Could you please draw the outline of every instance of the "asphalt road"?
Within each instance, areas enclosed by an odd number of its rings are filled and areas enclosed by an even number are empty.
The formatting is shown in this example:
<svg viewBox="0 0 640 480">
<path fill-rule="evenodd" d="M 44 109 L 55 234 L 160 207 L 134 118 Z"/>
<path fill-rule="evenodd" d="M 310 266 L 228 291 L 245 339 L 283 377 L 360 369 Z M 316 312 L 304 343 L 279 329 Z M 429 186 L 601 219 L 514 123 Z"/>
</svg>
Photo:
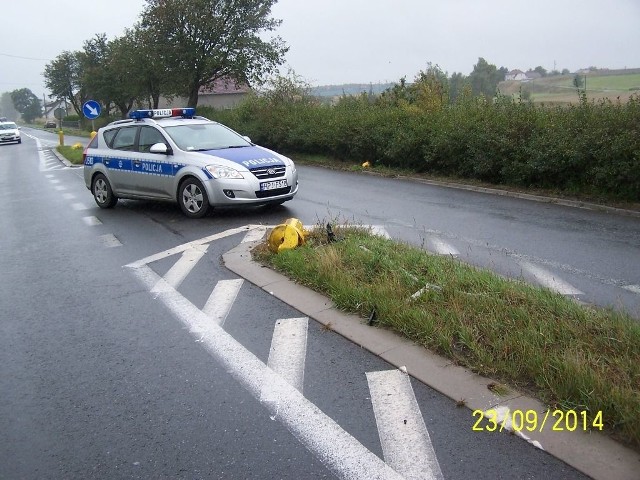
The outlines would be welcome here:
<svg viewBox="0 0 640 480">
<path fill-rule="evenodd" d="M 399 372 L 378 358 L 312 322 L 305 324 L 303 353 L 293 351 L 278 368 L 275 343 L 283 319 L 299 319 L 302 314 L 228 272 L 220 262 L 220 256 L 247 237 L 247 229 L 226 233 L 247 225 L 274 224 L 295 215 L 307 224 L 340 214 L 365 223 L 383 224 L 391 235 L 417 242 L 442 253 L 453 244 L 462 258 L 508 270 L 522 258 L 573 267 L 571 279 L 583 291 L 597 290 L 600 277 L 627 285 L 638 284 L 638 220 L 378 178 L 300 167 L 301 192 L 295 200 L 273 210 L 262 209 L 217 211 L 201 221 L 186 220 L 176 205 L 122 200 L 114 210 L 98 210 L 82 180 L 81 169 L 63 167 L 44 147 L 40 152 L 35 141 L 26 137 L 21 145 L 0 145 L 0 432 L 0 478 L 375 478 L 392 478 L 397 471 L 410 478 L 412 463 L 421 472 L 418 478 L 582 478 L 577 471 L 513 435 L 471 431 L 475 420 L 468 410 L 413 379 L 407 391 L 382 394 L 395 399 L 385 407 L 375 382 L 379 372 Z M 219 327 L 199 324 L 216 287 L 231 281 L 238 287 L 225 319 L 213 308 Z M 258 381 L 263 376 L 288 364 L 304 375 L 272 392 Z M 396 431 L 423 424 L 429 434 L 397 438 Z M 427 440 L 435 456 L 430 466 L 421 468 Z M 409 460 L 394 462 L 392 452 L 399 441 Z M 591 259 L 576 243 L 591 252 L 611 241 L 606 252 Z M 611 288 L 630 292 L 626 301 L 637 307 L 637 295 L 615 283 Z M 389 431 L 379 407 L 399 423 Z M 413 402 L 420 408 L 416 418 L 402 406 Z M 34 133 L 47 145 L 49 134 Z"/>
</svg>

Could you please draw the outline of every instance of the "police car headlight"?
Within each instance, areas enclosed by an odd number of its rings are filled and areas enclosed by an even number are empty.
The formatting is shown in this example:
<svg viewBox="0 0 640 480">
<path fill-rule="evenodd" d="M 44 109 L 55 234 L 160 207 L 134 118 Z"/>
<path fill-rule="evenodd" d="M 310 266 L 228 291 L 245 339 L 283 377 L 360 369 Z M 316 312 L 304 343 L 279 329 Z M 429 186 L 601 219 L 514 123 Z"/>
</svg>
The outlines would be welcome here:
<svg viewBox="0 0 640 480">
<path fill-rule="evenodd" d="M 244 178 L 240 172 L 232 168 L 224 166 L 212 165 L 205 167 L 209 173 L 216 179 L 242 179 Z"/>
<path fill-rule="evenodd" d="M 296 171 L 296 167 L 294 163 L 290 158 L 286 157 L 283 156 L 282 158 L 286 166 L 288 167 L 294 172 Z"/>
</svg>

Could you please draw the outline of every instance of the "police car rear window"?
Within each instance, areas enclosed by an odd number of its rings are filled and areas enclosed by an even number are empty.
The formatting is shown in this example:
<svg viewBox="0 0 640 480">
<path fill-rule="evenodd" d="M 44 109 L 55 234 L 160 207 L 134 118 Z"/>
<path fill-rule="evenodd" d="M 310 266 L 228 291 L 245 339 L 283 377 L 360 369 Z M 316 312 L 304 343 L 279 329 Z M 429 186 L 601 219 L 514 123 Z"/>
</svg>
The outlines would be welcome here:
<svg viewBox="0 0 640 480">
<path fill-rule="evenodd" d="M 126 127 L 118 129 L 115 137 L 112 142 L 112 148 L 120 150 L 133 150 L 135 145 L 136 134 L 139 127 Z"/>
<path fill-rule="evenodd" d="M 97 135 L 93 137 L 87 146 L 87 148 L 92 149 L 94 149 L 98 147 L 98 137 Z"/>
<path fill-rule="evenodd" d="M 113 140 L 114 137 L 117 131 L 117 129 L 111 129 L 113 130 L 108 130 L 104 132 L 104 139 L 106 143 L 109 148 L 112 148 Z"/>
</svg>

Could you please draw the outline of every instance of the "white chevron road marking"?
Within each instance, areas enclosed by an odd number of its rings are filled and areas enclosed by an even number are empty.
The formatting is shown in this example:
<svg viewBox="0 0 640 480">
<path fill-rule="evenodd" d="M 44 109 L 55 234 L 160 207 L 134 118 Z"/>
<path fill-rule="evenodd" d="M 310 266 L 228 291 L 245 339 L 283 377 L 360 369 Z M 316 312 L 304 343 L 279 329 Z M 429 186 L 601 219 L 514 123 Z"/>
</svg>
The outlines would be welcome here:
<svg viewBox="0 0 640 480">
<path fill-rule="evenodd" d="M 408 374 L 398 370 L 390 370 L 378 372 L 370 372 L 366 374 L 375 416 L 383 451 L 385 462 L 406 479 L 442 480 L 443 476 L 433 448 L 429 434 L 425 424 L 412 388 Z"/>
<path fill-rule="evenodd" d="M 244 281 L 243 279 L 234 279 L 230 280 L 220 280 L 216 285 L 203 308 L 203 312 L 215 321 L 218 325 L 223 326 L 232 306 L 235 301 Z"/>
<path fill-rule="evenodd" d="M 519 261 L 519 263 L 523 269 L 531 275 L 542 285 L 563 295 L 581 295 L 584 293 L 568 283 L 559 278 L 552 273 L 531 263 L 523 261 Z"/>
<path fill-rule="evenodd" d="M 265 364 L 238 342 L 151 269 L 146 263 L 135 262 L 127 266 L 138 280 L 150 290 L 156 289 L 156 296 L 207 350 L 246 390 L 259 400 L 264 384 L 270 385 L 277 394 L 273 401 L 263 402 L 274 420 L 278 420 L 329 469 L 339 478 L 350 479 L 402 479 L 403 477 L 348 433 L 291 385 L 279 374 Z"/>
<path fill-rule="evenodd" d="M 306 355 L 308 324 L 308 317 L 277 320 L 274 330 L 267 366 L 283 377 L 288 383 L 299 391 L 303 392 L 304 370 Z M 261 394 L 261 401 L 274 401 L 279 397 L 279 393 L 274 389 L 275 385 L 264 383 Z"/>
</svg>

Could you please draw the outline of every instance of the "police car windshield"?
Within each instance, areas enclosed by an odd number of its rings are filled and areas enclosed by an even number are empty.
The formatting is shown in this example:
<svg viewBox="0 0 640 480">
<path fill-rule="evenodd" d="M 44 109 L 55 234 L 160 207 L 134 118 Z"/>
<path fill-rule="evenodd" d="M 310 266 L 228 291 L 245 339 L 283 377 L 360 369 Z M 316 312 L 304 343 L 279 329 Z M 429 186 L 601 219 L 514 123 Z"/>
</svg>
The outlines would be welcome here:
<svg viewBox="0 0 640 480">
<path fill-rule="evenodd" d="M 2 130 L 6 130 L 17 129 L 17 125 L 14 123 L 9 122 L 7 123 L 1 123 L 0 125 L 0 129 Z"/>
<path fill-rule="evenodd" d="M 251 144 L 238 134 L 220 124 L 212 123 L 204 124 L 188 124 L 164 127 L 166 132 L 182 151 L 204 151 L 231 148 L 238 148 L 251 146 Z"/>
</svg>

